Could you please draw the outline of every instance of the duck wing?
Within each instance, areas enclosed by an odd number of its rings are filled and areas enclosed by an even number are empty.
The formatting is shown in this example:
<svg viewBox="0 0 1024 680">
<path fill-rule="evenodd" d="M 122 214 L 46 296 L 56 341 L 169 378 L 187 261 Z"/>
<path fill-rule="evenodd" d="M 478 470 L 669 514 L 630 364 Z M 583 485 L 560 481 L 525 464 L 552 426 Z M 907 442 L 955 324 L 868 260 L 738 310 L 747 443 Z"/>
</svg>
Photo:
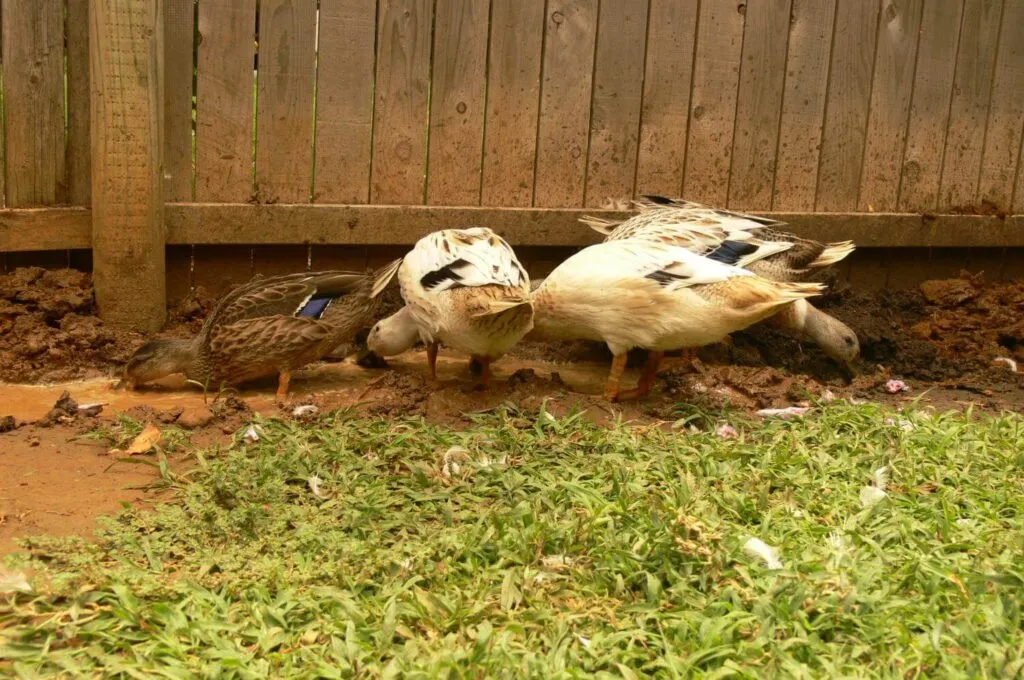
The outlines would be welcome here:
<svg viewBox="0 0 1024 680">
<path fill-rule="evenodd" d="M 458 288 L 494 285 L 529 290 L 529 280 L 525 270 L 519 262 L 510 246 L 500 236 L 485 227 L 459 230 L 443 230 L 424 237 L 405 258 L 402 267 L 403 284 L 417 288 L 419 293 L 428 295 Z"/>
<path fill-rule="evenodd" d="M 257 279 L 236 288 L 225 296 L 210 315 L 204 327 L 206 333 L 218 326 L 227 326 L 242 320 L 262 319 L 268 317 L 292 317 L 319 320 L 333 301 L 346 296 L 361 292 L 369 293 L 372 277 L 362 273 L 342 271 L 326 271 L 283 275 L 262 279 Z"/>
</svg>

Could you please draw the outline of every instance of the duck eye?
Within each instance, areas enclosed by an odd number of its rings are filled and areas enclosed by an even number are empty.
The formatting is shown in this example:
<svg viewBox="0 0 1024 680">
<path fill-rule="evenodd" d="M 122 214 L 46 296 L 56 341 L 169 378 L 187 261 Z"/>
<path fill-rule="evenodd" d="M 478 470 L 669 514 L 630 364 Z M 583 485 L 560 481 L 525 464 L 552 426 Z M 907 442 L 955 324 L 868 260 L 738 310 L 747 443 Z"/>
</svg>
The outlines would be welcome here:
<svg viewBox="0 0 1024 680">
<path fill-rule="evenodd" d="M 855 341 L 853 337 L 848 336 L 844 338 L 844 340 L 848 347 L 852 347 L 855 345 Z"/>
</svg>

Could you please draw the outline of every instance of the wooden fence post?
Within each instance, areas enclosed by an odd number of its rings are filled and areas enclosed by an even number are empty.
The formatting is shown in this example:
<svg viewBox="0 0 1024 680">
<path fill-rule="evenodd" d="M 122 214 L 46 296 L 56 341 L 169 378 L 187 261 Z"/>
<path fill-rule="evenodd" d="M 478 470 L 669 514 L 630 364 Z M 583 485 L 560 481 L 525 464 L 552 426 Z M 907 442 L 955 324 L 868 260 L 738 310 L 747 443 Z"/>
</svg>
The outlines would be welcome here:
<svg viewBox="0 0 1024 680">
<path fill-rule="evenodd" d="M 101 319 L 115 326 L 149 332 L 159 329 L 166 319 L 165 230 L 163 219 L 162 160 L 163 0 L 89 0 L 89 36 L 92 185 L 92 238 L 95 295 Z"/>
</svg>

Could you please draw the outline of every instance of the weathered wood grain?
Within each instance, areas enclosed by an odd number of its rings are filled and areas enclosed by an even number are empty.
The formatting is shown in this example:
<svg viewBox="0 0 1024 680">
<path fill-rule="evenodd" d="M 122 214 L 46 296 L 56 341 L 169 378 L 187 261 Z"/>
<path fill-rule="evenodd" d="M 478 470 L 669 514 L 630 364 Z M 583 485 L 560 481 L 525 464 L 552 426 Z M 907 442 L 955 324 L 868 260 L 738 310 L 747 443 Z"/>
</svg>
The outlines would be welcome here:
<svg viewBox="0 0 1024 680">
<path fill-rule="evenodd" d="M 648 0 L 621 0 L 601 3 L 597 35 L 585 200 L 587 206 L 600 206 L 612 201 L 631 198 L 634 194 L 644 69 L 644 58 L 647 32 Z"/>
<path fill-rule="evenodd" d="M 192 0 L 163 0 L 165 9 L 164 66 L 165 80 L 163 88 L 164 106 L 164 198 L 169 201 L 191 200 L 193 193 L 192 120 L 194 20 L 194 5 Z"/>
<path fill-rule="evenodd" d="M 253 194 L 254 39 L 256 15 L 256 0 L 203 0 L 199 5 L 198 17 L 200 38 L 198 49 L 196 144 L 196 200 L 231 201 L 247 201 Z"/>
<path fill-rule="evenodd" d="M 537 141 L 536 137 L 539 103 L 545 0 L 491 0 L 490 39 L 487 84 L 487 102 L 481 198 L 482 205 L 525 207 L 531 205 L 532 200 Z"/>
<path fill-rule="evenodd" d="M 166 317 L 164 238 L 162 172 L 162 99 L 163 4 L 146 0 L 92 0 L 89 11 L 92 165 L 92 219 L 93 281 L 99 316 L 109 325 L 151 332 L 161 328 Z"/>
<path fill-rule="evenodd" d="M 736 108 L 736 102 L 746 6 L 730 0 L 703 0 L 700 5 L 690 116 L 683 188 L 683 193 L 687 199 L 723 206 L 727 201 Z"/>
<path fill-rule="evenodd" d="M 786 72 L 773 193 L 772 207 L 776 210 L 810 210 L 814 207 L 828 77 L 830 48 L 835 12 L 835 0 L 793 0 L 792 6 Z"/>
<path fill-rule="evenodd" d="M 420 203 L 424 201 L 427 146 L 428 101 L 433 15 L 433 3 L 429 0 L 379 0 L 378 48 L 371 190 L 371 203 Z"/>
<path fill-rule="evenodd" d="M 388 245 L 410 244 L 433 230 L 485 224 L 506 236 L 514 245 L 585 246 L 598 241 L 600 236 L 576 220 L 585 214 L 618 217 L 624 213 L 590 209 L 563 209 L 369 205 L 364 206 L 340 205 L 167 204 L 168 243 L 242 243 L 262 244 L 283 243 Z M 830 241 L 851 239 L 863 247 L 909 247 L 1024 246 L 1024 216 L 998 217 L 970 215 L 937 215 L 873 213 L 764 213 L 786 222 L 794 233 Z M 207 230 L 208 224 L 218 224 L 218 230 Z"/>
<path fill-rule="evenodd" d="M 548 0 L 547 6 L 540 115 L 538 130 L 534 204 L 539 207 L 574 207 L 583 205 L 593 76 L 594 52 L 598 14 L 598 0 Z"/>
<path fill-rule="evenodd" d="M 979 200 L 992 202 L 1000 209 L 1009 211 L 1013 207 L 1014 179 L 1018 172 L 1024 125 L 1024 43 L 1019 37 L 1020 26 L 1024 26 L 1024 0 L 1006 0 L 1004 9 L 991 96 L 991 101 L 982 161 L 979 191 Z"/>
<path fill-rule="evenodd" d="M 738 88 L 735 133 L 731 163 L 728 203 L 732 207 L 743 209 L 771 209 L 788 43 L 791 6 L 790 0 L 766 0 L 747 4 L 740 77 Z"/>
<path fill-rule="evenodd" d="M 42 250 L 61 250 L 91 247 L 92 239 L 91 232 L 92 218 L 90 210 L 83 207 L 65 208 L 49 208 L 0 209 L 0 253 Z"/>
<path fill-rule="evenodd" d="M 861 175 L 871 93 L 872 75 L 878 31 L 879 3 L 860 0 L 838 0 L 828 88 L 815 208 L 824 211 L 856 210 Z"/>
<path fill-rule="evenodd" d="M 925 2 L 921 26 L 921 31 L 903 164 L 901 170 L 898 209 L 909 211 L 927 211 L 936 209 L 954 72 L 963 6 L 961 2 L 947 3 Z"/>
<path fill-rule="evenodd" d="M 2 7 L 2 59 L 4 66 L 4 105 L 6 172 L 5 185 L 6 205 L 13 207 L 56 204 L 66 202 L 68 196 L 65 169 L 64 74 L 64 21 L 62 0 L 4 0 Z"/>
<path fill-rule="evenodd" d="M 88 206 L 91 200 L 91 170 L 90 119 L 88 17 L 88 0 L 67 0 L 67 121 L 66 164 L 69 204 Z M 0 184 L 0 196 L 4 192 Z"/>
<path fill-rule="evenodd" d="M 315 184 L 313 194 L 313 202 L 337 202 L 366 203 L 369 197 L 370 158 L 372 136 L 374 72 L 376 29 L 376 0 L 321 0 L 319 18 L 316 120 Z"/>
<path fill-rule="evenodd" d="M 681 193 L 685 161 L 699 0 L 650 0 L 639 148 L 637 162 L 636 193 L 674 196 Z"/>
<path fill-rule="evenodd" d="M 289 0 L 260 0 L 260 13 L 255 181 L 257 195 L 261 201 L 308 202 L 311 197 L 313 165 L 313 122 L 315 78 L 316 8 L 314 3 Z"/>
<path fill-rule="evenodd" d="M 478 0 L 437 0 L 435 10 L 434 49 L 431 98 L 429 157 L 429 174 L 427 178 L 427 203 L 449 205 L 477 205 L 480 200 L 486 94 L 487 41 L 489 4 Z"/>
<path fill-rule="evenodd" d="M 945 149 L 939 196 L 939 208 L 971 206 L 977 200 L 985 138 L 1003 7 L 1003 0 L 966 0 L 961 28 Z"/>
<path fill-rule="evenodd" d="M 882 5 L 865 150 L 858 204 L 858 210 L 889 212 L 897 207 L 899 180 L 905 141 L 922 11 L 925 0 L 884 0 Z"/>
<path fill-rule="evenodd" d="M 250 257 L 250 244 L 313 244 L 314 258 L 321 247 L 407 246 L 428 232 L 442 228 L 487 224 L 505 233 L 514 245 L 577 247 L 597 242 L 600 237 L 577 220 L 587 214 L 619 219 L 624 213 L 606 210 L 373 205 L 191 203 L 170 203 L 165 206 L 168 244 L 181 245 L 198 244 L 195 251 L 228 245 Z M 853 239 L 863 248 L 957 247 L 1024 248 L 1024 216 L 935 215 L 879 213 L 756 212 L 787 222 L 793 233 L 831 241 Z M 86 208 L 0 209 L 0 252 L 81 249 L 90 247 L 91 212 Z M 209 223 L 222 226 L 217 230 L 208 229 Z"/>
</svg>

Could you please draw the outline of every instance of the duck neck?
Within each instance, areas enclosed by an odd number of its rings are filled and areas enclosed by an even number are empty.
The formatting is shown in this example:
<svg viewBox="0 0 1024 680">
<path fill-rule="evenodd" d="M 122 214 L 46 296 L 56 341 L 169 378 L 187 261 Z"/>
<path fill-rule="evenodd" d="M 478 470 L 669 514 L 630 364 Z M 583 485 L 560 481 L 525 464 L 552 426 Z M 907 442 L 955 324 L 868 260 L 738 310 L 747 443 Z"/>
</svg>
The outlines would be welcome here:
<svg viewBox="0 0 1024 680">
<path fill-rule="evenodd" d="M 179 368 L 179 372 L 185 374 L 187 378 L 200 381 L 205 380 L 208 374 L 208 365 L 205 354 L 202 350 L 204 346 L 201 334 L 192 338 L 186 339 L 169 339 L 168 352 L 169 359 Z"/>
<path fill-rule="evenodd" d="M 542 286 L 532 296 L 532 300 L 534 312 L 534 322 L 531 336 L 539 340 L 556 340 L 573 339 L 571 315 L 560 302 L 558 296 Z"/>
</svg>

